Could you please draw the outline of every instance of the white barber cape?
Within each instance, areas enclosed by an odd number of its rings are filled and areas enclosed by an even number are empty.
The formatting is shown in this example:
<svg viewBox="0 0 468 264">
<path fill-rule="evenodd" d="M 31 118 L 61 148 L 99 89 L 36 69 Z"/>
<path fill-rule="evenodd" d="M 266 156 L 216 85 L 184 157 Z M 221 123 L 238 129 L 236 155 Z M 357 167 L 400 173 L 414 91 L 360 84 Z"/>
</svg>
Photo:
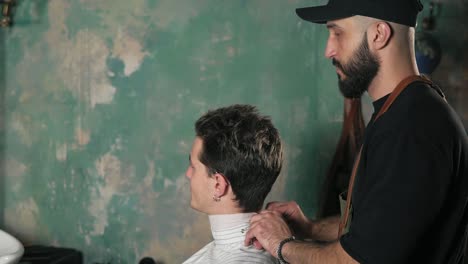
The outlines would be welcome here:
<svg viewBox="0 0 468 264">
<path fill-rule="evenodd" d="M 271 263 L 278 263 L 276 259 L 267 252 L 263 250 L 258 250 L 253 247 L 245 247 L 244 244 L 245 235 L 249 227 L 250 219 L 255 213 L 243 213 L 241 214 L 211 215 L 209 217 L 213 239 L 215 240 L 208 244 L 183 263 L 184 264 L 193 264 L 197 263 L 210 264 L 220 264 Z"/>
</svg>

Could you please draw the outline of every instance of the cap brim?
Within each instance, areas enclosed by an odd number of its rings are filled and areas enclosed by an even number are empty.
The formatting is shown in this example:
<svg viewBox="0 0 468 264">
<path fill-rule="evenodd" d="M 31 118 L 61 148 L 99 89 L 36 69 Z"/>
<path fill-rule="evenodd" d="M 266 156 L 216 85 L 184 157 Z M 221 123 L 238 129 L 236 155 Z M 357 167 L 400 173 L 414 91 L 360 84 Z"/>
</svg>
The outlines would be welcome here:
<svg viewBox="0 0 468 264">
<path fill-rule="evenodd" d="M 331 8 L 330 6 L 324 5 L 326 6 L 307 7 L 301 8 L 297 8 L 296 11 L 297 15 L 304 20 L 316 23 L 324 24 L 331 20 L 335 20 L 353 16 L 353 15 L 346 12 Z"/>
</svg>

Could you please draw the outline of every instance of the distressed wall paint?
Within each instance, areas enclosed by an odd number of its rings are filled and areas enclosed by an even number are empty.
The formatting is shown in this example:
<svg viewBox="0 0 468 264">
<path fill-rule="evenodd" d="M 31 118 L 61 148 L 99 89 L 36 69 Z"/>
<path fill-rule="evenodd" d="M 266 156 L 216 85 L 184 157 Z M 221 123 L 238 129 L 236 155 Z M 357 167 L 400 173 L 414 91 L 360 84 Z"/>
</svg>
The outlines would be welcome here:
<svg viewBox="0 0 468 264">
<path fill-rule="evenodd" d="M 322 55 L 327 33 L 325 27 L 314 27 L 300 21 L 294 13 L 294 7 L 307 5 L 311 1 L 235 1 L 111 0 L 102 1 L 78 0 L 19 0 L 15 27 L 2 32 L 2 82 L 4 101 L 2 140 L 4 182 L 2 207 L 4 228 L 26 244 L 35 243 L 77 248 L 83 252 L 87 263 L 133 263 L 147 255 L 168 263 L 179 263 L 211 239 L 206 216 L 189 209 L 189 184 L 184 176 L 188 155 L 194 135 L 193 122 L 208 109 L 235 103 L 249 103 L 258 105 L 261 111 L 272 116 L 286 144 L 287 161 L 283 174 L 275 186 L 271 199 L 297 199 L 311 215 L 316 209 L 316 189 L 326 168 L 340 128 L 342 104 L 332 67 Z"/>
<path fill-rule="evenodd" d="M 342 101 L 336 87 L 336 78 L 331 65 L 323 56 L 327 33 L 324 27 L 312 26 L 299 20 L 293 11 L 295 7 L 327 2 L 310 0 L 270 1 L 263 0 L 247 1 L 101 0 L 24 0 L 19 2 L 15 28 L 1 31 L 1 135 L 2 195 L 0 205 L 3 215 L 2 227 L 25 242 L 76 248 L 84 252 L 86 263 L 135 263 L 144 256 L 151 256 L 166 263 L 179 263 L 211 239 L 206 216 L 189 209 L 189 186 L 184 174 L 193 135 L 193 122 L 208 109 L 235 103 L 257 104 L 262 112 L 271 115 L 281 133 L 286 146 L 286 165 L 269 199 L 296 199 L 309 215 L 313 215 L 317 205 L 317 192 L 336 143 L 342 119 Z M 462 61 L 454 60 L 452 66 L 464 65 L 464 73 L 459 78 L 466 89 L 466 54 Z M 465 104 L 458 104 L 466 114 Z M 462 6 L 466 13 L 466 4 L 454 3 Z"/>
</svg>

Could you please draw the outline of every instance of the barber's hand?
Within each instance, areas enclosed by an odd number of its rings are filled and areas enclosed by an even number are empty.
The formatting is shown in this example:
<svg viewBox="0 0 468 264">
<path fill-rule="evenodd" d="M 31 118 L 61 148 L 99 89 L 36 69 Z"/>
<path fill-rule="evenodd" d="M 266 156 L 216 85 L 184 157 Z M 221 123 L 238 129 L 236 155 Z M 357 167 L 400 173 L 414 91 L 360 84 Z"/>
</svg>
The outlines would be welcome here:
<svg viewBox="0 0 468 264">
<path fill-rule="evenodd" d="M 284 218 L 293 232 L 296 237 L 309 238 L 311 237 L 312 222 L 305 216 L 300 207 L 295 201 L 285 202 L 273 202 L 267 203 L 266 210 L 279 212 Z"/>
<path fill-rule="evenodd" d="M 265 210 L 256 215 L 254 215 L 251 219 L 249 231 L 246 234 L 244 243 L 246 246 L 250 245 L 254 241 L 253 245 L 258 249 L 264 248 L 268 252 L 275 257 L 277 257 L 277 253 L 276 251 L 279 244 L 282 240 L 291 237 L 291 231 L 279 212 Z"/>
</svg>

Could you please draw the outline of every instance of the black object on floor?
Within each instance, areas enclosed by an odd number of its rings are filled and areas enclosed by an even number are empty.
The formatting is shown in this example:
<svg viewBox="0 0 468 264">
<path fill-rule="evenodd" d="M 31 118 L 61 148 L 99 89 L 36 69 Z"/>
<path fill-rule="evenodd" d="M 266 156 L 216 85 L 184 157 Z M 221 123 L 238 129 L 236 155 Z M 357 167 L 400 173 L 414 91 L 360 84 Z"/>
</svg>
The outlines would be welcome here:
<svg viewBox="0 0 468 264">
<path fill-rule="evenodd" d="M 155 260 L 149 257 L 144 257 L 144 258 L 140 260 L 138 264 L 158 264 L 154 261 Z"/>
<path fill-rule="evenodd" d="M 83 256 L 81 252 L 74 249 L 67 248 L 63 248 L 40 246 L 26 246 L 25 251 L 19 263 L 20 264 L 83 264 Z"/>
</svg>

